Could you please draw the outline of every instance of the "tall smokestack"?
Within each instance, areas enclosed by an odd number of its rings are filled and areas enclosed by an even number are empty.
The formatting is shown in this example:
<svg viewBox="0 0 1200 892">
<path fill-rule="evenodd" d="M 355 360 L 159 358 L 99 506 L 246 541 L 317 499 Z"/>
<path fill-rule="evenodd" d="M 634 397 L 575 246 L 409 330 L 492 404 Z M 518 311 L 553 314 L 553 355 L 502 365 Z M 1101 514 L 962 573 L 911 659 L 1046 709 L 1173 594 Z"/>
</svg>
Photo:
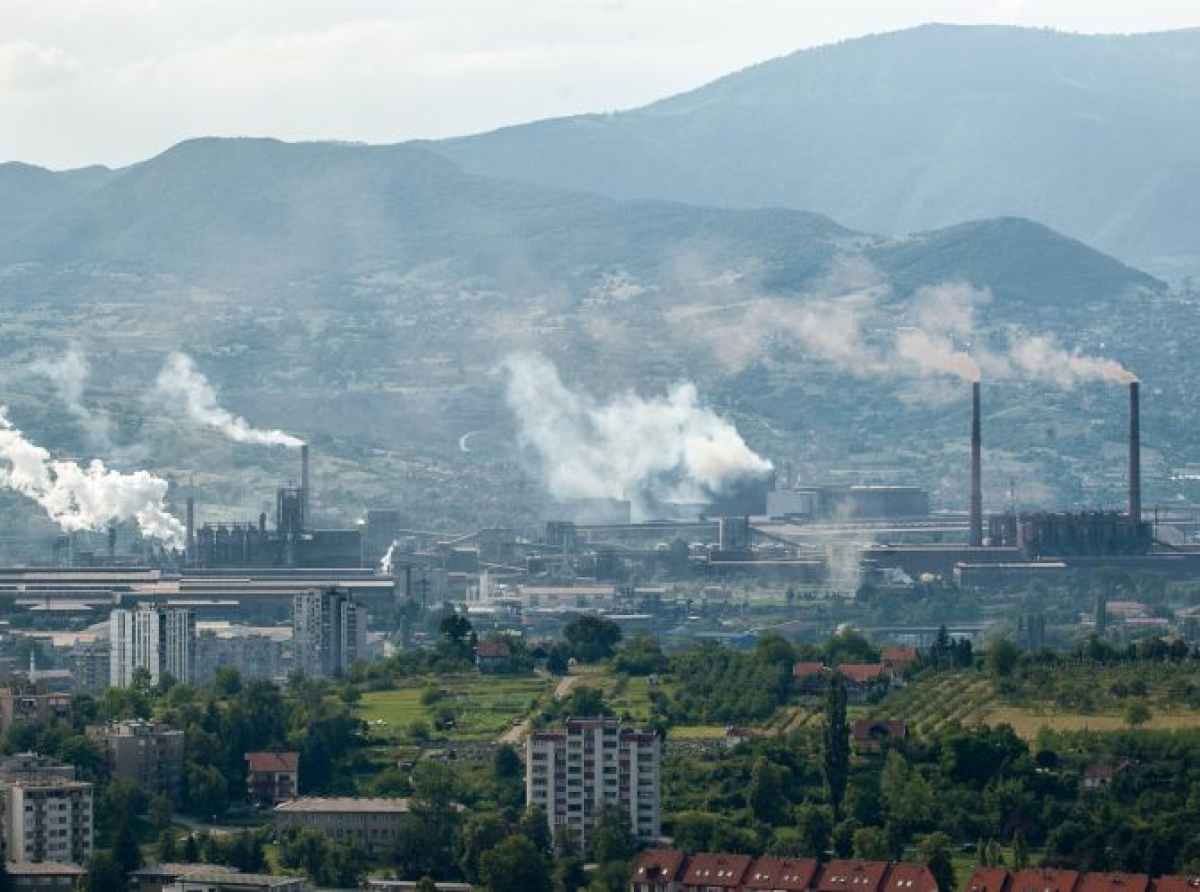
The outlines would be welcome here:
<svg viewBox="0 0 1200 892">
<path fill-rule="evenodd" d="M 301 507 L 300 525 L 301 529 L 308 529 L 311 525 L 309 514 L 309 452 L 307 444 L 302 444 L 301 449 Z"/>
<path fill-rule="evenodd" d="M 969 545 L 973 547 L 981 547 L 983 543 L 983 522 L 981 468 L 981 384 L 977 381 L 972 384 L 971 470 L 971 482 L 969 532 Z"/>
<path fill-rule="evenodd" d="M 186 504 L 186 528 L 185 561 L 185 565 L 191 565 L 195 558 L 195 549 L 196 545 L 195 538 L 194 513 L 195 502 L 193 497 L 189 495 Z"/>
<path fill-rule="evenodd" d="M 1140 386 L 1138 381 L 1132 381 L 1129 386 L 1130 400 L 1129 431 L 1128 510 L 1131 522 L 1139 522 L 1142 517 L 1141 481 L 1140 464 Z"/>
</svg>

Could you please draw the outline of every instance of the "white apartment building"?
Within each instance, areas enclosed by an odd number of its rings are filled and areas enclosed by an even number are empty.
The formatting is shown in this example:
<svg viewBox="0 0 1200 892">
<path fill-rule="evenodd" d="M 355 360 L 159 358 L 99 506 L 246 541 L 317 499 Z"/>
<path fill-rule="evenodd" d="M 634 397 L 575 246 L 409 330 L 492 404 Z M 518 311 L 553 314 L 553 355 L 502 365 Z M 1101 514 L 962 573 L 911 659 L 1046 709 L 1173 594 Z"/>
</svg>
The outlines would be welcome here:
<svg viewBox="0 0 1200 892">
<path fill-rule="evenodd" d="M 83 864 L 93 851 L 93 784 L 76 780 L 74 766 L 53 764 L 37 754 L 25 753 L 10 758 L 0 768 L 0 829 L 6 858 L 10 861 L 31 862 L 54 862 Z"/>
<path fill-rule="evenodd" d="M 110 686 L 129 687 L 135 669 L 144 668 L 149 672 L 152 683 L 157 684 L 164 672 L 181 682 L 194 683 L 195 643 L 195 619 L 192 610 L 149 604 L 140 604 L 133 608 L 119 608 L 112 611 L 110 619 Z"/>
<path fill-rule="evenodd" d="M 543 807 L 552 832 L 561 825 L 570 826 L 579 846 L 586 846 L 591 838 L 595 812 L 602 803 L 615 802 L 624 805 L 629 814 L 634 835 L 641 841 L 654 842 L 660 834 L 660 796 L 661 746 L 657 734 L 624 727 L 616 718 L 570 719 L 562 729 L 535 731 L 530 735 L 526 749 L 526 802 Z"/>
<path fill-rule="evenodd" d="M 366 655 L 367 612 L 346 589 L 330 588 L 295 595 L 293 601 L 293 644 L 294 666 L 308 675 L 318 677 L 339 677 L 349 666 Z"/>
</svg>

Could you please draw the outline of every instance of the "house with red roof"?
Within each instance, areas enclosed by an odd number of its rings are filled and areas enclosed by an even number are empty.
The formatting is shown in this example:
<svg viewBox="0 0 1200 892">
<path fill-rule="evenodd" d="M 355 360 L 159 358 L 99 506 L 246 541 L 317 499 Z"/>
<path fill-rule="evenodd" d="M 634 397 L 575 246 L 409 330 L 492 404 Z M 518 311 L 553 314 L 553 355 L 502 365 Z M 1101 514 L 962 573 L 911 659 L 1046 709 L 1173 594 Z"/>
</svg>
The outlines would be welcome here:
<svg viewBox="0 0 1200 892">
<path fill-rule="evenodd" d="M 830 670 L 821 662 L 810 661 L 808 662 L 798 662 L 793 665 L 792 677 L 794 686 L 800 693 L 819 694 L 825 690 L 831 674 Z"/>
<path fill-rule="evenodd" d="M 1020 870 L 1013 874 L 1010 886 L 1010 892 L 1074 892 L 1080 877 L 1080 873 L 1076 871 L 1037 868 Z"/>
<path fill-rule="evenodd" d="M 247 771 L 247 791 L 250 804 L 260 807 L 271 807 L 298 797 L 298 774 L 299 752 L 281 752 L 261 751 L 246 753 Z"/>
<path fill-rule="evenodd" d="M 868 861 L 857 859 L 836 859 L 827 863 L 820 872 L 815 888 L 819 892 L 881 892 L 889 869 L 889 862 Z"/>
<path fill-rule="evenodd" d="M 750 856 L 718 853 L 699 853 L 689 859 L 685 868 L 682 885 L 683 892 L 716 892 L 741 889 L 745 877 L 753 861 Z"/>
<path fill-rule="evenodd" d="M 938 882 L 926 864 L 897 863 L 892 865 L 883 888 L 883 892 L 939 892 Z"/>
<path fill-rule="evenodd" d="M 483 641 L 477 644 L 475 648 L 475 660 L 477 669 L 482 673 L 494 673 L 506 671 L 511 663 L 511 650 L 505 642 Z"/>
<path fill-rule="evenodd" d="M 898 674 L 902 672 L 909 665 L 917 659 L 918 655 L 916 648 L 907 646 L 892 646 L 881 649 L 881 663 L 886 667 L 893 670 Z"/>
<path fill-rule="evenodd" d="M 907 723 L 901 720 L 864 719 L 853 721 L 851 728 L 852 744 L 856 752 L 861 755 L 882 753 L 889 746 L 901 743 L 907 738 Z"/>
<path fill-rule="evenodd" d="M 893 673 L 881 664 L 841 664 L 834 670 L 846 680 L 847 698 L 850 702 L 864 702 L 872 692 L 885 689 L 892 684 Z"/>
<path fill-rule="evenodd" d="M 1083 875 L 1076 887 L 1076 892 L 1149 892 L 1150 878 L 1144 874 L 1092 872 Z"/>
<path fill-rule="evenodd" d="M 975 870 L 966 887 L 967 892 L 1009 892 L 1011 880 L 1011 875 L 1008 870 L 1002 867 L 986 867 L 980 866 Z"/>
<path fill-rule="evenodd" d="M 1200 888 L 1200 876 L 1192 875 L 1168 875 L 1156 879 L 1153 884 L 1155 892 L 1197 892 Z"/>
<path fill-rule="evenodd" d="M 682 851 L 669 849 L 660 849 L 644 851 L 635 862 L 631 877 L 631 892 L 680 892 L 686 856 Z"/>
<path fill-rule="evenodd" d="M 754 861 L 749 870 L 742 888 L 746 890 L 770 890 L 770 892 L 803 892 L 810 889 L 819 866 L 815 859 L 800 859 L 769 857 L 763 857 Z"/>
</svg>

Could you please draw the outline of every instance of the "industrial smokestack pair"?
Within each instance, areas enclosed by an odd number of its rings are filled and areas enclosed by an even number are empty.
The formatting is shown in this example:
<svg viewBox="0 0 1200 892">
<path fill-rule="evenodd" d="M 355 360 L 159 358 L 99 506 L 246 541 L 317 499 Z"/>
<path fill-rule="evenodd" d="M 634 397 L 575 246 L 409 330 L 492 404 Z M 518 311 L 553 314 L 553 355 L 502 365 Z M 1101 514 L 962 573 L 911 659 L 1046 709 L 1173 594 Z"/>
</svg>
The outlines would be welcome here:
<svg viewBox="0 0 1200 892">
<path fill-rule="evenodd" d="M 971 473 L 970 517 L 969 522 L 969 546 L 981 547 L 983 543 L 983 526 L 981 468 L 981 384 L 974 381 L 972 389 Z M 1142 505 L 1140 459 L 1140 382 L 1132 381 L 1129 386 L 1128 513 L 1132 524 L 1142 520 Z"/>
</svg>

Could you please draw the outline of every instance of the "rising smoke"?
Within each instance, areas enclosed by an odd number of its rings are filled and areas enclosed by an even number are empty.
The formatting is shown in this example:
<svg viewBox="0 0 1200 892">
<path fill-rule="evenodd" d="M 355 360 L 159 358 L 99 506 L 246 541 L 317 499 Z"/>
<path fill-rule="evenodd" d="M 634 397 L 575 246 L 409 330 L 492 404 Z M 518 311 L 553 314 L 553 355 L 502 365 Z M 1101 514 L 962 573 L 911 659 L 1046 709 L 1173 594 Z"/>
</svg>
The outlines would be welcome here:
<svg viewBox="0 0 1200 892">
<path fill-rule="evenodd" d="M 84 400 L 84 391 L 90 372 L 90 364 L 86 355 L 78 345 L 72 344 L 65 353 L 53 359 L 44 359 L 33 364 L 32 371 L 48 379 L 53 383 L 58 397 L 70 414 L 84 431 L 92 447 L 108 452 L 112 447 L 112 421 L 103 411 L 91 409 Z"/>
<path fill-rule="evenodd" d="M 72 461 L 54 460 L 47 450 L 29 441 L 7 418 L 7 408 L 0 408 L 0 485 L 36 501 L 64 531 L 100 530 L 110 523 L 131 520 L 136 522 L 143 535 L 157 539 L 172 547 L 182 547 L 184 539 L 183 525 L 165 510 L 167 481 L 143 470 L 127 474 L 107 469 L 101 461 L 95 459 L 85 468 Z"/>
<path fill-rule="evenodd" d="M 156 379 L 156 389 L 163 397 L 180 401 L 189 418 L 197 423 L 217 430 L 235 442 L 262 445 L 277 445 L 289 447 L 301 447 L 303 440 L 279 430 L 263 430 L 254 428 L 244 419 L 233 414 L 219 405 L 216 391 L 190 357 L 181 353 L 173 353 L 168 358 Z"/>
<path fill-rule="evenodd" d="M 630 500 L 639 515 L 647 506 L 663 502 L 703 502 L 743 479 L 768 473 L 772 465 L 748 447 L 732 424 L 700 404 L 695 386 L 687 382 L 675 385 L 662 397 L 644 398 L 630 391 L 605 403 L 566 387 L 552 362 L 539 355 L 518 354 L 504 360 L 507 377 L 506 400 L 518 419 L 520 443 L 537 454 L 546 488 L 559 499 L 609 498 Z"/>
</svg>

